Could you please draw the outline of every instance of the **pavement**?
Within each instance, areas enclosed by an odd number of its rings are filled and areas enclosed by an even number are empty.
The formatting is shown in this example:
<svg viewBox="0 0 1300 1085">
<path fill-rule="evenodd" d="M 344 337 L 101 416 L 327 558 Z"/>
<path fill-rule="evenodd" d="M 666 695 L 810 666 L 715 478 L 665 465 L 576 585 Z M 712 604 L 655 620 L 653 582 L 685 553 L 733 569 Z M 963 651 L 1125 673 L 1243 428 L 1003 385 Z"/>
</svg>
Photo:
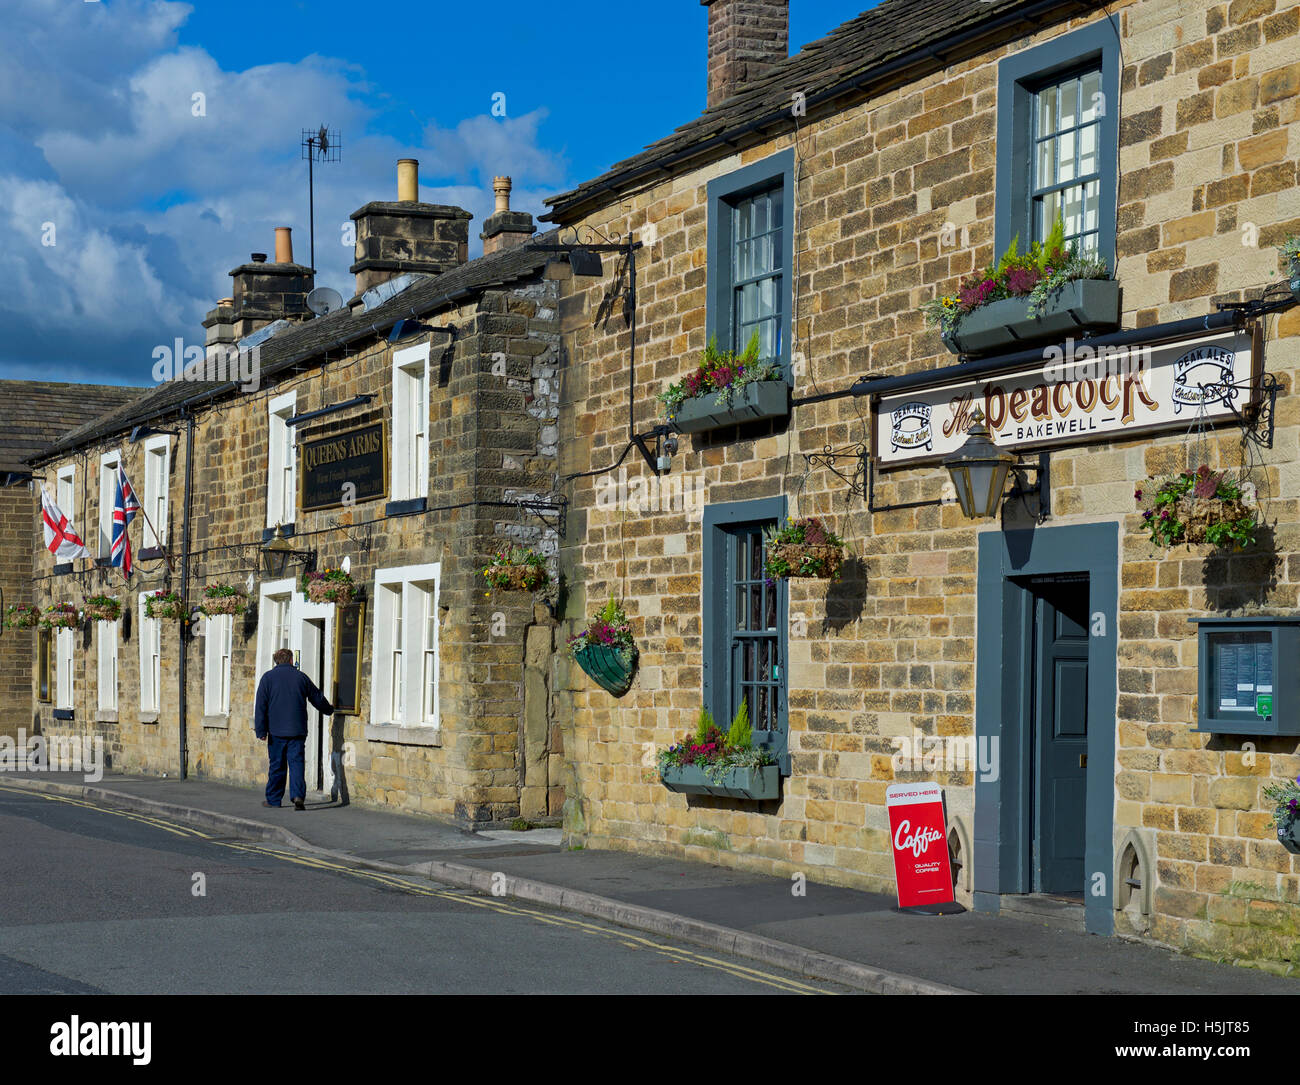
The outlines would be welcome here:
<svg viewBox="0 0 1300 1085">
<path fill-rule="evenodd" d="M 2 783 L 172 818 L 196 828 L 329 857 L 362 869 L 379 870 L 497 896 L 513 897 L 692 943 L 860 991 L 887 994 L 1300 994 L 1300 980 L 1177 954 L 1150 945 L 1080 933 L 1043 916 L 967 913 L 949 916 L 917 916 L 898 912 L 893 897 L 807 882 L 803 896 L 794 895 L 791 881 L 709 864 L 681 861 L 631 852 L 564 848 L 559 829 L 471 831 L 459 825 L 309 795 L 306 811 L 263 808 L 261 789 L 206 780 L 107 774 L 91 785 L 79 773 L 3 772 Z"/>
</svg>

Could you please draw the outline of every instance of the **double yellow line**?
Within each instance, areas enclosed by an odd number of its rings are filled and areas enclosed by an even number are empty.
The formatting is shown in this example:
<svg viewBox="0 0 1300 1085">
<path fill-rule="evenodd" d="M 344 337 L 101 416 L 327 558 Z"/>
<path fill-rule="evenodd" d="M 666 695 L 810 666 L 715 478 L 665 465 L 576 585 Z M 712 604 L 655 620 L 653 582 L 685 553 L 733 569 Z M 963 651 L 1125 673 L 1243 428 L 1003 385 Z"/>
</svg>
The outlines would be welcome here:
<svg viewBox="0 0 1300 1085">
<path fill-rule="evenodd" d="M 278 850 L 260 845 L 215 839 L 213 835 L 159 816 L 118 809 L 83 799 L 0 785 L 0 790 L 29 797 L 34 796 L 124 818 L 184 837 L 205 840 L 213 844 L 318 870 L 341 873 L 409 894 L 427 896 L 493 910 L 499 914 L 531 919 L 538 922 L 613 939 L 630 948 L 652 950 L 676 963 L 691 964 L 720 971 L 737 978 L 791 993 L 802 994 L 827 993 L 823 989 L 792 979 L 676 945 L 669 945 L 626 930 L 609 928 L 573 916 L 545 913 L 523 905 L 488 896 L 474 896 L 418 884 L 400 876 L 358 868 L 320 857 Z"/>
</svg>

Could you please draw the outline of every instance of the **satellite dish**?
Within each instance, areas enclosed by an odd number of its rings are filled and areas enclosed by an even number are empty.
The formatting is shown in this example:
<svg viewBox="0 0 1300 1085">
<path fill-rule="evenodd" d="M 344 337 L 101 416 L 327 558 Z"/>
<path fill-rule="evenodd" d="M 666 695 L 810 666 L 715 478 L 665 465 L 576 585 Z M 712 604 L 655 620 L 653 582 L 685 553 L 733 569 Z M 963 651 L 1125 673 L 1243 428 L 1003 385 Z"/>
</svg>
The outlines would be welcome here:
<svg viewBox="0 0 1300 1085">
<path fill-rule="evenodd" d="M 343 307 L 343 298 L 337 290 L 329 287 L 318 287 L 307 293 L 306 302 L 309 309 L 318 316 L 324 316 Z"/>
</svg>

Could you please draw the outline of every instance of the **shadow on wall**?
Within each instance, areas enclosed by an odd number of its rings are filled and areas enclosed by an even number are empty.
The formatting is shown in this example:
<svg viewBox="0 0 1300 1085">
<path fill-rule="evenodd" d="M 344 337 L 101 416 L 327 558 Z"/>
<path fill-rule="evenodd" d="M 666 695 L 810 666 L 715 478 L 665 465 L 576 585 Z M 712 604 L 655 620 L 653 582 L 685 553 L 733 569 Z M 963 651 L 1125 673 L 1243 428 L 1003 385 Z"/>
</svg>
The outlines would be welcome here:
<svg viewBox="0 0 1300 1085">
<path fill-rule="evenodd" d="M 858 556 L 850 556 L 841 565 L 839 577 L 830 582 L 826 598 L 826 616 L 822 624 L 824 632 L 838 632 L 857 621 L 861 617 L 867 593 L 867 571 L 865 563 Z"/>
<path fill-rule="evenodd" d="M 1281 558 L 1277 550 L 1273 526 L 1265 524 L 1257 531 L 1255 544 L 1240 553 L 1217 551 L 1205 557 L 1202 569 L 1202 582 L 1206 589 L 1208 610 L 1216 611 L 1229 611 L 1249 605 L 1269 605 L 1271 593 L 1277 588 Z"/>
</svg>

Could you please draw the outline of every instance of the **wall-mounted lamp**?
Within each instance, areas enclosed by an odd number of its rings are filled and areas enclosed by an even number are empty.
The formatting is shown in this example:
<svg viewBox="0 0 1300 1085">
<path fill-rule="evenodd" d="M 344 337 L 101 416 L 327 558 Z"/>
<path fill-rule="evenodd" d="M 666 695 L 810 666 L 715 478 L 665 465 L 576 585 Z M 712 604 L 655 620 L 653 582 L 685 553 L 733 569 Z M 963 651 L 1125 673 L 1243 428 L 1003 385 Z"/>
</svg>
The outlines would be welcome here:
<svg viewBox="0 0 1300 1085">
<path fill-rule="evenodd" d="M 1016 455 L 999 447 L 990 437 L 981 412 L 977 406 L 967 431 L 968 439 L 960 448 L 943 459 L 943 465 L 950 473 L 961 509 L 967 518 L 976 519 L 994 516 L 998 512 L 1008 472 L 1036 471 L 1038 475 L 1037 485 L 1031 489 L 1019 477 L 1011 496 L 1025 497 L 1035 492 L 1039 495 L 1039 518 L 1045 518 L 1050 512 L 1049 458 L 1047 453 L 1040 454 L 1038 466 L 1018 464 Z"/>
<path fill-rule="evenodd" d="M 280 579 L 286 575 L 290 561 L 296 558 L 308 563 L 313 556 L 313 551 L 295 551 L 284 538 L 276 537 L 263 546 L 261 550 L 263 569 L 268 579 Z"/>
<path fill-rule="evenodd" d="M 677 434 L 671 433 L 662 438 L 657 457 L 657 468 L 660 474 L 668 474 L 671 467 L 671 459 L 678 451 L 679 446 Z"/>
</svg>

